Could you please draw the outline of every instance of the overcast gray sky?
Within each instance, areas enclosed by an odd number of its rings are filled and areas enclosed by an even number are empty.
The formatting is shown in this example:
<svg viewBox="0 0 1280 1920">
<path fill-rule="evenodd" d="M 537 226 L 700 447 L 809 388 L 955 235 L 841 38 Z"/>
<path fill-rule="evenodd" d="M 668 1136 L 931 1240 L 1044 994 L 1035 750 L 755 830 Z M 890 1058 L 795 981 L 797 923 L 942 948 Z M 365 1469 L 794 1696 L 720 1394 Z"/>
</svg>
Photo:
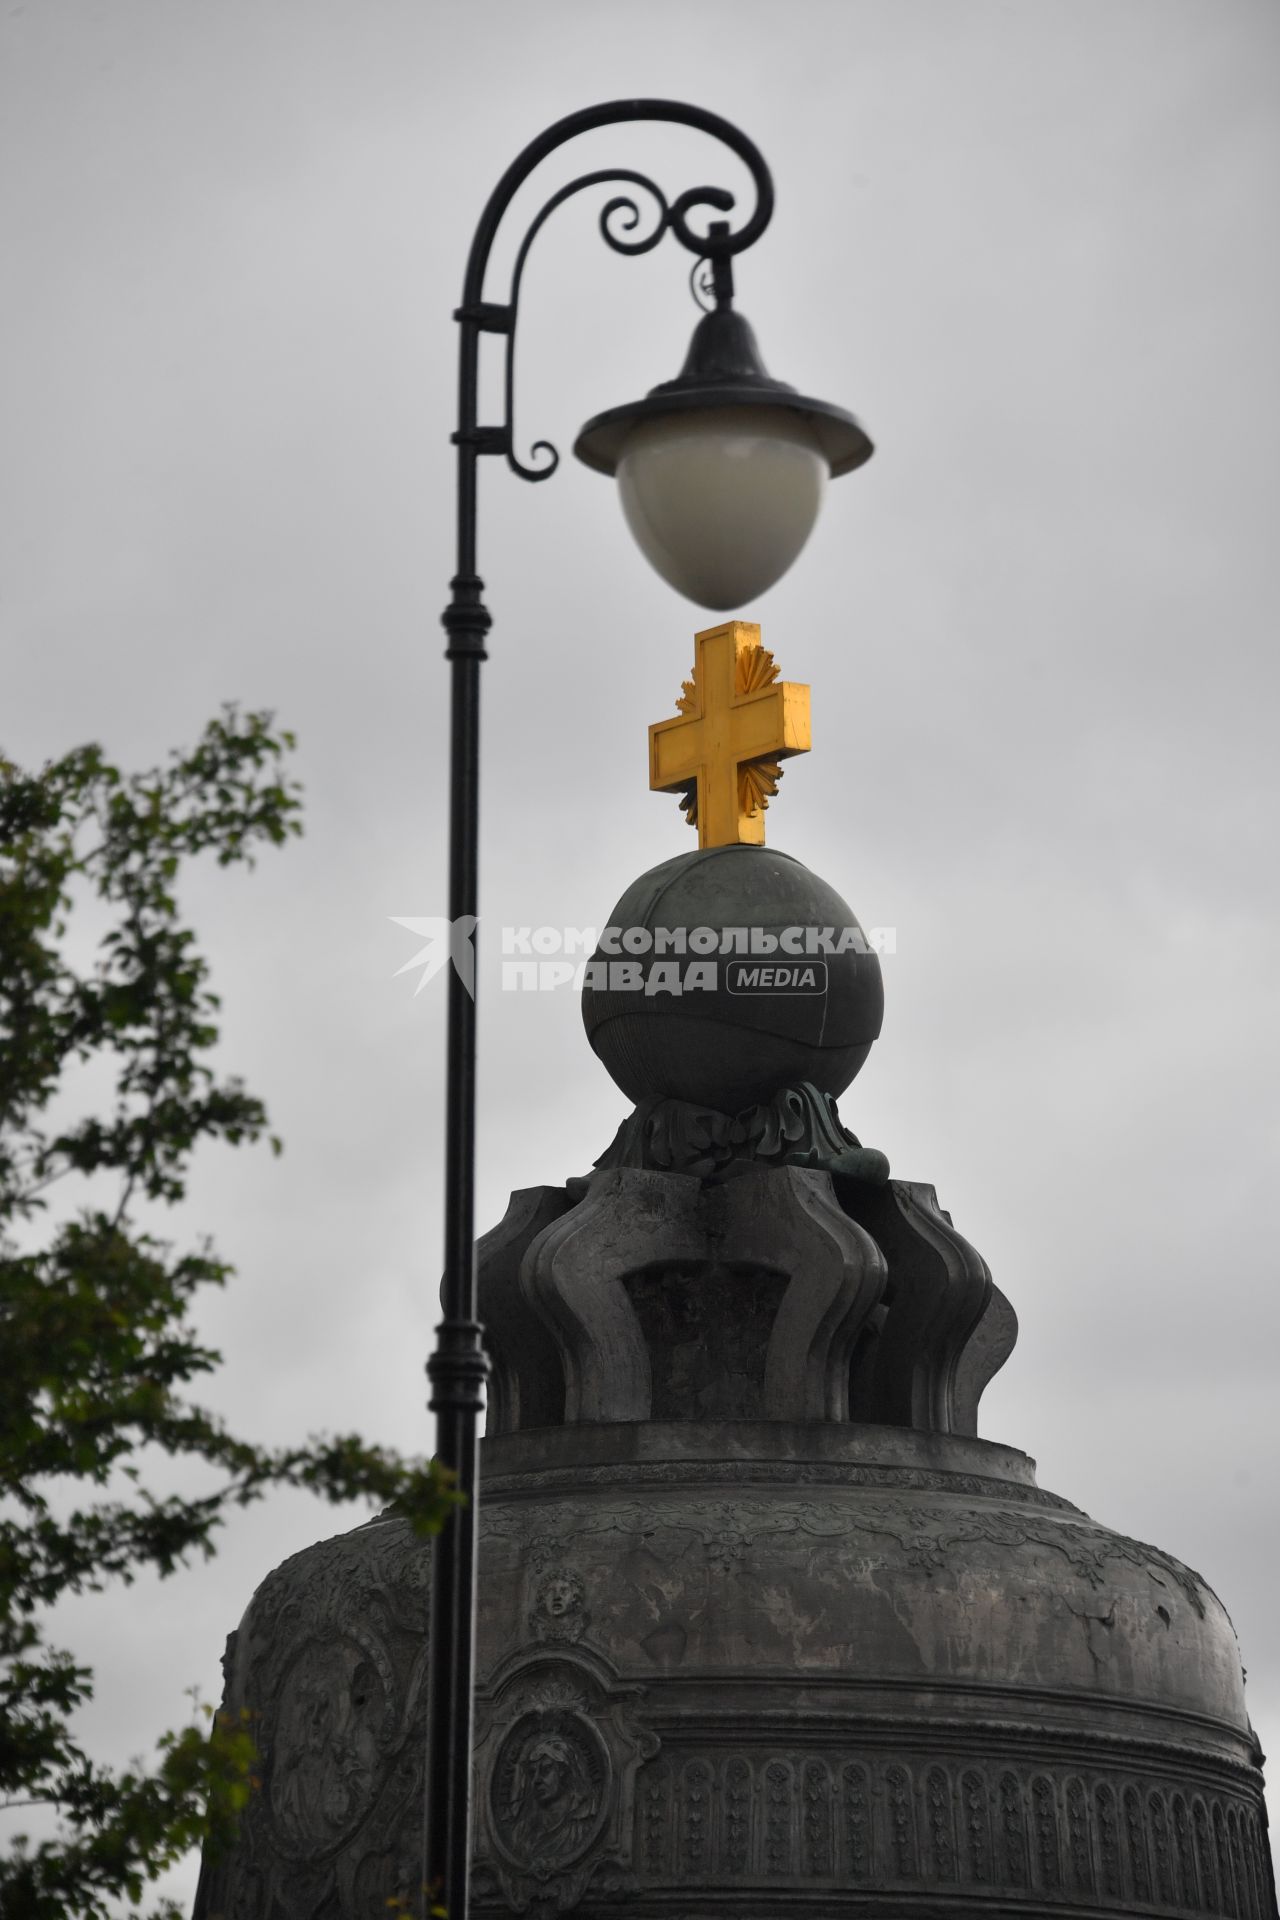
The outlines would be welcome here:
<svg viewBox="0 0 1280 1920">
<path fill-rule="evenodd" d="M 240 1277 L 201 1317 L 227 1356 L 216 1404 L 264 1440 L 341 1425 L 414 1450 L 430 1447 L 422 1377 L 439 1265 L 443 991 L 393 977 L 413 942 L 389 917 L 444 912 L 445 676 L 438 619 L 452 565 L 453 309 L 473 221 L 499 172 L 544 124 L 599 99 L 649 94 L 694 100 L 734 119 L 764 147 L 779 189 L 774 227 L 739 267 L 738 289 L 772 372 L 858 411 L 879 445 L 870 467 L 833 487 L 808 552 L 754 608 L 787 676 L 813 685 L 814 753 L 790 767 L 768 834 L 838 887 L 865 924 L 896 927 L 883 1036 L 841 1111 L 904 1177 L 929 1180 L 1019 1310 L 1021 1342 L 985 1401 L 983 1433 L 1035 1455 L 1043 1484 L 1204 1572 L 1235 1618 L 1263 1745 L 1280 1749 L 1273 1188 L 1277 1127 L 1276 693 L 1280 126 L 1280 13 L 1260 0 L 653 0 L 643 9 L 590 1 L 42 0 L 3 17 L 0 740 L 33 763 L 91 737 L 132 765 L 192 738 L 224 698 L 273 707 L 300 735 L 308 837 L 252 874 L 203 874 L 186 894 L 225 1001 L 223 1061 L 267 1097 L 287 1154 L 207 1154 L 175 1233 L 212 1231 Z M 579 201 L 544 230 L 526 276 L 517 433 L 561 444 L 562 474 L 536 489 L 485 463 L 479 556 L 496 622 L 485 697 L 485 924 L 597 925 L 635 874 L 691 844 L 673 801 L 647 793 L 645 723 L 670 713 L 702 616 L 651 575 L 628 539 L 612 486 L 566 458 L 580 421 L 676 372 L 694 319 L 680 249 L 617 259 Z M 217 1696 L 220 1646 L 264 1572 L 342 1518 L 289 1498 L 239 1520 L 213 1566 L 69 1609 L 62 1632 L 100 1664 L 94 1738 L 124 1758 L 182 1715 L 184 1686 Z M 574 996 L 502 994 L 494 936 L 482 955 L 481 1225 L 501 1215 L 509 1189 L 580 1174 L 609 1141 L 625 1105 L 585 1046 Z M 595 136 L 544 170 L 527 211 L 571 173 L 613 162 L 650 170 L 668 190 L 746 178 L 696 135 L 638 127 Z"/>
</svg>

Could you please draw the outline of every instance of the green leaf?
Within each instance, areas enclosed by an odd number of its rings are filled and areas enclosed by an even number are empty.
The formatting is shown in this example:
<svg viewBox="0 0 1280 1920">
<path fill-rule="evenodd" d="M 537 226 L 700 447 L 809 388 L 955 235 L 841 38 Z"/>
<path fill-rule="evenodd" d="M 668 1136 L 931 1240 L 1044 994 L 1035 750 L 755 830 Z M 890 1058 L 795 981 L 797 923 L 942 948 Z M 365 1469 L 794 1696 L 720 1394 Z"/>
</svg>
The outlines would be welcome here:
<svg viewBox="0 0 1280 1920">
<path fill-rule="evenodd" d="M 93 1695 L 93 1671 L 44 1639 L 45 1609 L 65 1592 L 93 1592 L 149 1569 L 163 1576 L 213 1550 L 227 1514 L 280 1486 L 306 1487 L 329 1501 L 395 1505 L 422 1535 L 439 1530 L 460 1502 L 454 1482 L 433 1462 L 406 1459 L 349 1434 L 272 1450 L 239 1436 L 190 1397 L 191 1386 L 221 1363 L 199 1338 L 192 1316 L 200 1292 L 231 1277 L 212 1244 L 175 1248 L 138 1222 L 137 1204 L 172 1205 L 183 1197 L 193 1155 L 207 1142 L 280 1144 L 260 1098 L 216 1067 L 218 997 L 206 985 L 208 967 L 179 911 L 186 862 L 206 854 L 230 866 L 301 831 L 299 788 L 282 774 L 293 736 L 275 732 L 272 715 L 225 708 L 192 749 L 171 754 L 163 767 L 123 774 L 96 746 L 79 748 L 32 774 L 0 759 L 0 1028 L 6 1036 L 0 1091 L 0 1766 L 0 1799 L 35 1800 L 59 1813 L 57 1837 L 0 1849 L 0 1911 L 30 1920 L 106 1919 L 122 1898 L 137 1906 L 148 1884 L 193 1845 L 228 1846 L 260 1782 L 251 1721 L 217 1714 L 161 1738 L 152 1766 L 107 1770 L 81 1745 L 74 1716 Z M 45 1118 L 72 1071 L 86 1064 L 109 1090 L 95 1110 L 53 1132 Z M 155 1493 L 149 1477 L 157 1454 L 210 1468 L 213 1486 L 198 1497 Z M 85 967 L 72 944 L 85 886 L 107 918 L 93 961 Z M 40 1237 L 49 1188 L 70 1200 Z M 114 1180 L 119 1198 L 104 1206 L 100 1188 Z"/>
</svg>

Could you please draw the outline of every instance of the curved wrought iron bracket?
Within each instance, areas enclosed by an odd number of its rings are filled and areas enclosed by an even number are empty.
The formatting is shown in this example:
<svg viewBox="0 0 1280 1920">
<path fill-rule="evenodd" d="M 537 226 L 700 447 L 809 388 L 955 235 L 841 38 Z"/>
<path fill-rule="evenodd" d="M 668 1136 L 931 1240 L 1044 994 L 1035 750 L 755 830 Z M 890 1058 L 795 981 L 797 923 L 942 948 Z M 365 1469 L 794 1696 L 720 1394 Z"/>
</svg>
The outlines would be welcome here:
<svg viewBox="0 0 1280 1920">
<path fill-rule="evenodd" d="M 615 184 L 639 189 L 652 203 L 653 222 L 633 238 L 645 219 L 634 197 L 616 193 L 601 209 L 599 223 L 603 239 L 615 252 L 636 256 L 653 250 L 668 232 L 695 257 L 693 273 L 709 265 L 716 295 L 732 291 L 731 259 L 761 236 L 773 213 L 773 189 L 768 167 L 755 145 L 732 124 L 703 109 L 675 101 L 635 100 L 609 103 L 564 118 L 533 141 L 505 172 L 480 217 L 467 265 L 463 302 L 454 315 L 463 327 L 459 425 L 453 441 L 471 457 L 502 453 L 517 476 L 532 483 L 549 478 L 559 465 L 559 451 L 547 440 L 534 441 L 527 463 L 516 453 L 514 426 L 515 347 L 523 273 L 531 245 L 550 215 L 564 202 L 587 188 Z M 702 209 L 728 215 L 736 204 L 734 194 L 715 186 L 694 186 L 670 202 L 650 176 L 625 168 L 600 169 L 580 176 L 555 192 L 529 224 L 514 262 L 509 300 L 502 305 L 483 298 L 484 281 L 494 240 L 511 199 L 524 181 L 550 152 L 579 134 L 611 124 L 642 120 L 684 124 L 717 138 L 746 164 L 757 195 L 749 218 L 735 232 L 724 218 L 713 221 L 705 234 L 694 232 L 689 216 Z M 479 426 L 475 419 L 478 336 L 486 331 L 506 335 L 504 420 L 501 426 Z M 471 527 L 460 526 L 460 546 L 473 549 L 465 558 L 460 552 L 460 574 L 474 572 L 474 497 L 470 488 Z"/>
<path fill-rule="evenodd" d="M 662 240 L 671 210 L 659 187 L 648 177 L 635 171 L 618 169 L 591 172 L 567 184 L 549 199 L 531 223 L 520 246 L 513 269 L 507 329 L 505 396 L 506 457 L 511 470 L 524 480 L 539 481 L 549 478 L 558 467 L 560 455 L 552 443 L 541 439 L 532 445 L 531 457 L 543 451 L 550 456 L 548 462 L 539 466 L 524 466 L 514 449 L 514 361 L 520 294 L 525 264 L 532 242 L 551 214 L 565 201 L 585 189 L 599 185 L 625 182 L 652 195 L 659 214 L 652 231 L 635 240 L 622 239 L 611 224 L 617 215 L 622 214 L 621 228 L 630 232 L 641 224 L 641 211 L 628 195 L 614 195 L 601 210 L 598 222 L 605 242 L 620 254 L 637 255 L 651 250 Z"/>
</svg>

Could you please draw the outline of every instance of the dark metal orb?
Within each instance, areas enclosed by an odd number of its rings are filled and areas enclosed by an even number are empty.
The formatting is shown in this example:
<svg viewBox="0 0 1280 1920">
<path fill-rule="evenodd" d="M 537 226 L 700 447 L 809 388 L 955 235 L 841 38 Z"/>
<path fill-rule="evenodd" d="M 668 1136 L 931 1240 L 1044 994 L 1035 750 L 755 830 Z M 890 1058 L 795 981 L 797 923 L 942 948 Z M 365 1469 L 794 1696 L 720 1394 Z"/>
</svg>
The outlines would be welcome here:
<svg viewBox="0 0 1280 1920">
<path fill-rule="evenodd" d="M 635 1102 L 653 1096 L 680 1099 L 731 1113 L 766 1100 L 780 1087 L 806 1081 L 836 1097 L 854 1080 L 882 1026 L 883 986 L 879 962 L 848 905 L 829 885 L 792 857 L 770 848 L 738 845 L 689 852 L 642 874 L 626 891 L 610 915 L 612 953 L 599 948 L 583 994 L 583 1019 L 592 1047 L 618 1086 Z M 630 963 L 646 986 L 661 987 L 677 968 L 682 982 L 699 959 L 715 968 L 715 986 L 674 993 L 627 987 L 615 969 Z M 788 952 L 782 936 L 828 935 L 846 951 Z M 730 928 L 758 934 L 757 947 L 776 941 L 773 951 L 727 952 Z M 632 950 L 657 931 L 684 936 L 686 951 Z M 689 940 L 700 929 L 716 935 L 716 951 L 705 951 L 708 935 Z"/>
</svg>

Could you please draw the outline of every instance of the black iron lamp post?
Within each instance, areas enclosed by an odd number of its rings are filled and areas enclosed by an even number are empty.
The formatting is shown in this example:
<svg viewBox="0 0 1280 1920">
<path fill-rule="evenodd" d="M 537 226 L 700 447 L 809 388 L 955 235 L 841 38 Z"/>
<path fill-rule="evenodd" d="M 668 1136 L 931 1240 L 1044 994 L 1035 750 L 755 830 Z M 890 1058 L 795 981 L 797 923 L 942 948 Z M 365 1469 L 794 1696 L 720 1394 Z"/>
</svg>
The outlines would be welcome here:
<svg viewBox="0 0 1280 1920">
<path fill-rule="evenodd" d="M 583 429 L 574 449 L 587 465 L 618 477 L 624 511 L 643 552 L 671 584 L 704 607 L 737 607 L 772 584 L 794 560 L 814 524 L 826 479 L 852 470 L 870 457 L 873 446 L 854 418 L 840 408 L 804 396 L 765 373 L 750 326 L 733 308 L 732 260 L 762 235 L 774 210 L 771 176 L 755 145 L 725 119 L 692 106 L 660 99 L 605 103 L 559 120 L 526 147 L 499 181 L 480 218 L 470 251 L 457 318 L 460 328 L 456 573 L 444 618 L 451 669 L 449 913 L 452 922 L 477 914 L 479 675 L 491 623 L 476 570 L 477 461 L 481 455 L 501 455 L 523 480 L 543 480 L 556 470 L 559 455 L 547 442 L 535 442 L 530 466 L 515 455 L 512 430 L 514 345 L 522 274 L 530 245 L 548 216 L 567 198 L 597 184 L 639 188 L 657 209 L 653 227 L 636 238 L 642 213 L 628 193 L 615 194 L 600 212 L 601 234 L 616 252 L 645 254 L 669 231 L 706 268 L 714 305 L 697 327 L 684 370 L 641 401 L 600 414 Z M 453 968 L 448 983 L 443 1317 L 428 1367 L 440 1462 L 454 1471 L 467 1500 L 435 1541 L 432 1583 L 424 1875 L 432 1905 L 444 1908 L 450 1920 L 467 1920 L 475 1589 L 477 1438 L 487 1367 L 476 1311 L 474 1240 L 475 1002 Z M 621 168 L 591 172 L 558 189 L 533 220 L 518 250 L 507 303 L 487 302 L 483 285 L 495 233 L 516 190 L 544 158 L 574 136 L 609 124 L 640 120 L 685 124 L 720 140 L 748 166 L 755 188 L 755 208 L 740 229 L 716 219 L 701 236 L 688 223 L 695 208 L 728 214 L 734 197 L 719 187 L 695 187 L 669 202 L 648 176 Z M 482 426 L 477 420 L 479 341 L 485 332 L 506 336 L 506 407 L 502 425 Z"/>
</svg>

